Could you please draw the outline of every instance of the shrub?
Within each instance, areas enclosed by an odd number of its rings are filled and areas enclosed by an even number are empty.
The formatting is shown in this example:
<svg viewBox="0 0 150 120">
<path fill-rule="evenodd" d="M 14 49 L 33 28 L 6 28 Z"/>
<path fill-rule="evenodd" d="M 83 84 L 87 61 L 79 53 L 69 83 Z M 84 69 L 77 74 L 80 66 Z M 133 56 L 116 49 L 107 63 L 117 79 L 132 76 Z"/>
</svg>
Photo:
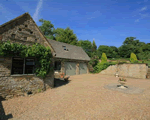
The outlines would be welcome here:
<svg viewBox="0 0 150 120">
<path fill-rule="evenodd" d="M 103 63 L 107 62 L 107 57 L 105 53 L 102 53 L 101 62 Z"/>
<path fill-rule="evenodd" d="M 101 63 L 99 62 L 94 68 L 94 73 L 98 73 L 107 68 L 111 65 L 113 65 L 118 64 L 113 62 L 108 63 L 110 62 L 107 62 L 103 63 L 105 62 Z"/>
<path fill-rule="evenodd" d="M 130 62 L 132 63 L 137 62 L 137 58 L 135 54 L 133 53 L 131 53 L 130 58 Z"/>
</svg>

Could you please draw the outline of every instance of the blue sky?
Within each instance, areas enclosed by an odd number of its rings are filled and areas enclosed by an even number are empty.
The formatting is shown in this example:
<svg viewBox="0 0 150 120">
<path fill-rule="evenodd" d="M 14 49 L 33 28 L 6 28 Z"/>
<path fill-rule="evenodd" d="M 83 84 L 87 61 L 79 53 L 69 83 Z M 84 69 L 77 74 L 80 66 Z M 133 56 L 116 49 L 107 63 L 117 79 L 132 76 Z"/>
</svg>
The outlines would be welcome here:
<svg viewBox="0 0 150 120">
<path fill-rule="evenodd" d="M 63 28 L 70 27 L 74 32 L 79 40 L 87 40 L 93 41 L 94 37 L 97 46 L 102 45 L 114 46 L 118 47 L 121 46 L 126 37 L 131 37 L 129 36 L 135 37 L 141 41 L 146 43 L 150 43 L 150 0 L 0 0 L 0 25 L 28 11 L 38 25 L 42 25 L 37 21 L 41 18 L 51 21 L 55 28 Z"/>
</svg>

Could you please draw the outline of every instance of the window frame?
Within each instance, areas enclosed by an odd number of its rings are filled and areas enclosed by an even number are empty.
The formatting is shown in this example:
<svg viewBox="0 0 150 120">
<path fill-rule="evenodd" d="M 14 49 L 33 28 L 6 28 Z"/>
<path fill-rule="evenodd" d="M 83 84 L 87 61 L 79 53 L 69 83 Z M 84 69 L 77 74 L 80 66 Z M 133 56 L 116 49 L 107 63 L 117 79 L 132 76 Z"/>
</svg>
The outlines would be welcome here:
<svg viewBox="0 0 150 120">
<path fill-rule="evenodd" d="M 62 65 L 61 61 L 55 61 L 54 64 L 54 70 L 57 71 L 61 71 L 61 67 Z M 60 64 L 60 69 L 55 69 L 58 67 L 55 67 L 55 66 L 57 62 L 57 66 L 59 62 Z"/>
<path fill-rule="evenodd" d="M 37 59 L 35 57 L 31 57 L 21 58 L 23 59 L 23 74 L 14 74 L 13 71 L 13 62 L 14 58 L 20 58 L 22 57 L 15 56 L 17 57 L 12 57 L 12 58 L 11 62 L 12 60 L 11 68 L 11 75 L 35 75 L 34 71 L 33 74 L 25 74 L 25 68 L 26 70 L 25 66 L 26 68 L 25 62 L 26 64 L 26 59 L 34 59 L 34 64 L 33 71 L 36 67 L 36 65 L 35 64 Z"/>
</svg>

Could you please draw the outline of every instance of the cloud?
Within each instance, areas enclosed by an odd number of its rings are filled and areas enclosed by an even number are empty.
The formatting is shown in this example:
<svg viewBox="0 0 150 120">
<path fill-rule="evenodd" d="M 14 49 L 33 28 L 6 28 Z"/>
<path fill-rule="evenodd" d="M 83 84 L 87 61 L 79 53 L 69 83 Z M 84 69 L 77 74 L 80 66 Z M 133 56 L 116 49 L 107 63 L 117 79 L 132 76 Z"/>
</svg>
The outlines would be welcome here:
<svg viewBox="0 0 150 120">
<path fill-rule="evenodd" d="M 36 23 L 38 20 L 39 12 L 42 7 L 43 0 L 39 0 L 39 1 L 34 14 L 33 17 L 33 18 L 35 21 Z"/>
<path fill-rule="evenodd" d="M 135 22 L 139 22 L 139 19 L 136 19 Z"/>
<path fill-rule="evenodd" d="M 148 10 L 147 9 L 146 5 L 145 7 L 141 8 L 140 11 Z"/>
</svg>

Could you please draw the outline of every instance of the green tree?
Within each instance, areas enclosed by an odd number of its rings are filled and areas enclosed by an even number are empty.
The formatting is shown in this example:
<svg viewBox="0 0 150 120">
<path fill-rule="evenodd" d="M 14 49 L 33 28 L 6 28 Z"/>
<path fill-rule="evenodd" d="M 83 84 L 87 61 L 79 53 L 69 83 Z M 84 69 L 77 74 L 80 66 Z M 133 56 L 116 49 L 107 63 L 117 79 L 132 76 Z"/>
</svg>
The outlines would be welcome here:
<svg viewBox="0 0 150 120">
<path fill-rule="evenodd" d="M 127 37 L 123 43 L 123 45 L 118 48 L 119 52 L 119 54 L 120 56 L 125 58 L 129 58 L 131 53 L 133 52 L 133 53 L 141 55 L 139 53 L 143 52 L 142 51 L 142 46 L 146 45 L 145 44 L 144 42 L 140 42 L 139 40 L 134 40 L 137 38 L 135 37 Z"/>
<path fill-rule="evenodd" d="M 118 48 L 114 46 L 112 46 L 100 45 L 97 51 L 97 53 L 100 59 L 101 57 L 103 52 L 106 53 L 108 58 L 118 58 L 119 57 L 118 52 Z"/>
<path fill-rule="evenodd" d="M 57 41 L 67 43 L 73 45 L 77 45 L 77 41 L 78 41 L 76 36 L 73 32 L 73 30 L 71 30 L 68 26 L 66 29 L 60 28 L 55 29 L 54 32 L 55 33 L 54 36 L 56 40 Z"/>
<path fill-rule="evenodd" d="M 92 57 L 92 45 L 91 41 L 87 40 L 80 40 L 77 42 L 77 46 L 78 46 L 82 47 L 84 51 L 88 54 L 89 57 Z"/>
<path fill-rule="evenodd" d="M 97 47 L 95 41 L 96 40 L 93 40 L 92 47 L 92 52 L 96 52 L 97 51 Z"/>
<path fill-rule="evenodd" d="M 135 54 L 133 53 L 131 53 L 130 60 L 131 63 L 133 63 L 137 61 L 137 58 Z"/>
<path fill-rule="evenodd" d="M 51 22 L 46 20 L 41 19 L 38 21 L 42 23 L 42 25 L 38 27 L 40 28 L 40 29 L 45 36 L 50 39 L 54 39 L 54 35 L 53 37 L 54 32 L 53 29 L 54 31 L 54 26 Z"/>
<path fill-rule="evenodd" d="M 103 53 L 101 59 L 102 64 L 103 63 L 107 62 L 107 57 L 105 53 Z"/>
</svg>

